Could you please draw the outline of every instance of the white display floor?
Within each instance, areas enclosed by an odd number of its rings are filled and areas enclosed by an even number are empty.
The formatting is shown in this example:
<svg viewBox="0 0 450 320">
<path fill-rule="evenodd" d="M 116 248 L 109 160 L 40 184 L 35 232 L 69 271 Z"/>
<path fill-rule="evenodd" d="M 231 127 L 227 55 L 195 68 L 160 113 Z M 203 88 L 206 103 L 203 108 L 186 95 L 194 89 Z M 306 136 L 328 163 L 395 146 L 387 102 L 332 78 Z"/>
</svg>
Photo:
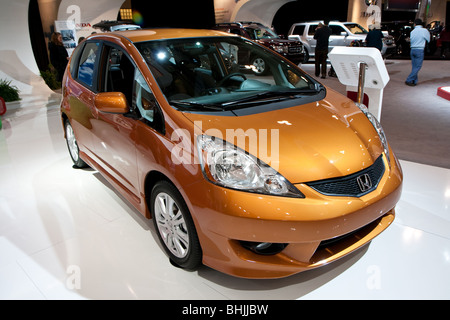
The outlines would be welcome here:
<svg viewBox="0 0 450 320">
<path fill-rule="evenodd" d="M 404 173 L 404 187 L 394 223 L 367 247 L 330 265 L 286 278 L 274 280 L 252 280 L 235 278 L 204 267 L 194 272 L 183 271 L 172 266 L 159 246 L 153 226 L 119 196 L 95 170 L 72 170 L 72 164 L 66 147 L 59 116 L 60 94 L 22 96 L 22 101 L 8 106 L 10 111 L 2 118 L 3 128 L 0 132 L 0 299 L 249 299 L 253 300 L 276 299 L 288 300 L 299 299 L 450 299 L 450 170 L 401 160 Z"/>
</svg>

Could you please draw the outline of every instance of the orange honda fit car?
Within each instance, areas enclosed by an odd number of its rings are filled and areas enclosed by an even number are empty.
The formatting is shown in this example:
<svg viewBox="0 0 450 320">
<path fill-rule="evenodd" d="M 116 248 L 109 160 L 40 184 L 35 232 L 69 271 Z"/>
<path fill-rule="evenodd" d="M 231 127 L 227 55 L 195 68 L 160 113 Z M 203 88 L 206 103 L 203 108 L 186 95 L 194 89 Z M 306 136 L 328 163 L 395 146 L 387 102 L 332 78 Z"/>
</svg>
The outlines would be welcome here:
<svg viewBox="0 0 450 320">
<path fill-rule="evenodd" d="M 280 55 L 254 42 L 231 34 L 208 30 L 157 29 L 115 32 L 91 35 L 74 50 L 63 81 L 62 118 L 67 145 L 75 167 L 90 166 L 99 172 L 146 217 L 153 220 L 157 234 L 172 263 L 186 269 L 194 269 L 202 264 L 231 275 L 248 278 L 280 278 L 327 264 L 367 244 L 391 224 L 395 215 L 394 208 L 401 195 L 402 172 L 398 161 L 389 146 L 381 126 L 366 108 L 327 88 Z M 263 57 L 270 71 L 264 76 L 258 75 L 250 61 L 253 56 Z"/>
</svg>

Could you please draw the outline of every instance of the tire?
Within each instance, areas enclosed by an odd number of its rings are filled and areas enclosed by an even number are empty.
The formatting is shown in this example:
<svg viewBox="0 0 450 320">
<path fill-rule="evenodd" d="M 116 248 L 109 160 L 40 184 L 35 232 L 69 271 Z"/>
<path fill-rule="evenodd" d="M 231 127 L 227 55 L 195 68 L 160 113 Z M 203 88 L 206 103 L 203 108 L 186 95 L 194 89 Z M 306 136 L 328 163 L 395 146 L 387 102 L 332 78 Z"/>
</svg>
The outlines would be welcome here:
<svg viewBox="0 0 450 320">
<path fill-rule="evenodd" d="M 74 164 L 73 167 L 76 168 L 84 168 L 89 166 L 80 158 L 79 154 L 79 150 L 75 135 L 72 127 L 69 121 L 70 120 L 65 120 L 64 124 L 65 128 L 65 133 L 67 146 L 69 151 L 69 153 Z"/>
<path fill-rule="evenodd" d="M 305 46 L 304 51 L 304 56 L 303 63 L 308 63 L 310 59 L 310 56 L 308 51 Z"/>
<path fill-rule="evenodd" d="M 252 71 L 257 75 L 265 75 L 268 73 L 269 69 L 269 67 L 264 59 L 260 57 L 255 56 L 251 58 L 251 65 L 252 65 L 256 68 Z"/>
<path fill-rule="evenodd" d="M 160 241 L 172 264 L 178 267 L 189 270 L 196 270 L 202 263 L 202 253 L 196 230 L 193 221 L 186 204 L 178 190 L 170 183 L 166 181 L 160 181 L 154 187 L 151 194 L 150 203 L 152 211 L 152 219 Z"/>
</svg>

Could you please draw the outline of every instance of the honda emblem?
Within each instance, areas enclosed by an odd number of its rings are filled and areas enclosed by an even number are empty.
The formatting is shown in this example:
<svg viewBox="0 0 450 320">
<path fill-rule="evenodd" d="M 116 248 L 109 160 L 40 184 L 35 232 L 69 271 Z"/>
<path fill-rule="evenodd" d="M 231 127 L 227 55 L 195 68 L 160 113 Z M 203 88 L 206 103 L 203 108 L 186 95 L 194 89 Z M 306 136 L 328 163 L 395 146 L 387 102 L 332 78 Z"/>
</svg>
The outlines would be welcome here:
<svg viewBox="0 0 450 320">
<path fill-rule="evenodd" d="M 365 192 L 371 189 L 372 187 L 372 182 L 369 175 L 368 174 L 364 174 L 362 175 L 357 177 L 356 179 L 358 183 L 359 189 L 360 187 L 361 192 Z"/>
</svg>

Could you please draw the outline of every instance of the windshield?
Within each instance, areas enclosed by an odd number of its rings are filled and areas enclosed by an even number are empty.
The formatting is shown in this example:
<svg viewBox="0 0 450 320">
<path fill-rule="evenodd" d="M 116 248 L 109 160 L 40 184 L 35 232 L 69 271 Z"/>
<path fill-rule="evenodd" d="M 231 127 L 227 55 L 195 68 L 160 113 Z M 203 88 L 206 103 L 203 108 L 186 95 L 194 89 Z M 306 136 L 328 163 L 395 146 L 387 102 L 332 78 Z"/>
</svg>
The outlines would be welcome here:
<svg viewBox="0 0 450 320">
<path fill-rule="evenodd" d="M 358 24 L 354 23 L 346 23 L 345 26 L 352 32 L 350 33 L 357 34 L 367 34 L 368 32 L 368 31 Z"/>
<path fill-rule="evenodd" d="M 271 39 L 278 39 L 279 37 L 275 32 L 263 26 L 259 25 L 251 25 L 247 27 L 245 27 L 245 29 L 249 34 L 252 40 Z"/>
<path fill-rule="evenodd" d="M 144 58 L 170 104 L 175 107 L 193 110 L 203 109 L 214 110 L 221 110 L 246 107 L 256 103 L 266 103 L 297 98 L 301 96 L 313 96 L 322 91 L 321 85 L 297 68 L 273 53 L 270 49 L 266 49 L 242 38 L 234 37 L 207 37 L 203 38 L 193 38 L 152 41 L 137 43 L 136 46 Z M 258 67 L 263 62 L 266 67 L 263 74 Z"/>
</svg>

